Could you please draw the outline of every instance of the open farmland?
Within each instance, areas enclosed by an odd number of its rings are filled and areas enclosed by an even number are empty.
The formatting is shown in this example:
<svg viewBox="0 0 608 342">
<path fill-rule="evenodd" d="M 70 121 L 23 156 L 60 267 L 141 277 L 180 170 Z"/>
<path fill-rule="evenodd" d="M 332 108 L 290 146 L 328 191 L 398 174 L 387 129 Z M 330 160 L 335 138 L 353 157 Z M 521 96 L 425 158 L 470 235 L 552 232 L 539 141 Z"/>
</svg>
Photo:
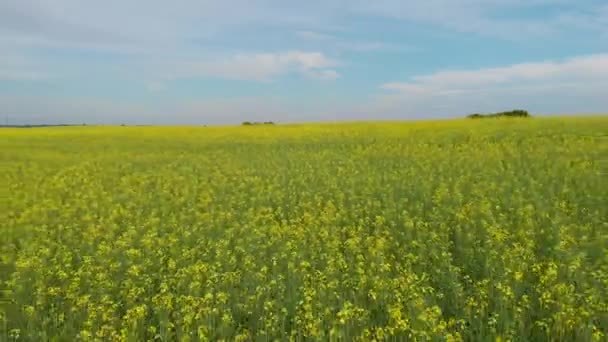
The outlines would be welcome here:
<svg viewBox="0 0 608 342">
<path fill-rule="evenodd" d="M 0 130 L 0 144 L 4 201 L 0 250 L 1 311 L 0 340 L 37 341 L 87 341 L 312 340 L 466 340 L 605 341 L 608 325 L 608 117 L 589 118 L 463 120 L 430 122 L 230 127 L 82 127 Z"/>
</svg>

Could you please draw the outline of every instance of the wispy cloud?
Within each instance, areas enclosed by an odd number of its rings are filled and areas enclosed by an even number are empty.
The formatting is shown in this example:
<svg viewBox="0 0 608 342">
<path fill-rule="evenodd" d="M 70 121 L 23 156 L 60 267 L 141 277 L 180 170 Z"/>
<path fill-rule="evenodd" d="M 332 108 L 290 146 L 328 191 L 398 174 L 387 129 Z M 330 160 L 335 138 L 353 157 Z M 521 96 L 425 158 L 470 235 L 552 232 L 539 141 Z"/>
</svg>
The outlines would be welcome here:
<svg viewBox="0 0 608 342">
<path fill-rule="evenodd" d="M 362 41 L 360 42 L 343 42 L 338 44 L 338 47 L 345 51 L 364 52 L 391 51 L 413 51 L 417 49 L 412 46 L 405 44 L 397 44 L 385 42 L 377 41 Z"/>
<path fill-rule="evenodd" d="M 329 48 L 344 52 L 363 52 L 386 51 L 404 51 L 413 50 L 413 48 L 406 44 L 397 44 L 381 41 L 368 41 L 359 39 L 345 38 L 338 36 L 320 32 L 312 31 L 296 31 L 296 36 L 303 40 L 320 44 Z"/>
<path fill-rule="evenodd" d="M 583 56 L 561 61 L 553 61 L 517 64 L 504 67 L 489 68 L 474 70 L 465 70 L 443 71 L 426 75 L 415 76 L 408 82 L 393 82 L 384 84 L 380 87 L 386 90 L 398 91 L 404 94 L 426 95 L 466 92 L 477 92 L 491 87 L 518 86 L 558 86 L 564 83 L 594 84 L 600 81 L 606 82 L 608 78 L 608 53 L 588 56 Z"/>
<path fill-rule="evenodd" d="M 259 27 L 295 31 L 300 38 L 315 41 L 331 40 L 332 35 L 322 32 L 324 28 L 337 25 L 345 26 L 349 30 L 357 30 L 359 19 L 380 17 L 426 24 L 452 31 L 469 32 L 489 36 L 524 39 L 560 32 L 565 33 L 580 29 L 595 34 L 606 32 L 607 7 L 604 0 L 583 0 L 579 1 L 561 0 L 442 0 L 420 1 L 388 0 L 369 1 L 315 0 L 288 4 L 280 0 L 235 0 L 231 1 L 195 0 L 183 0 L 178 3 L 171 3 L 160 0 L 150 0 L 143 4 L 138 1 L 107 0 L 102 2 L 85 2 L 78 0 L 2 0 L 0 4 L 0 44 L 7 39 L 34 46 L 38 45 L 126 51 L 187 44 L 193 40 L 221 38 L 223 33 L 235 28 L 246 30 Z M 549 5 L 556 5 L 559 11 L 548 11 L 543 16 L 519 17 L 508 14 L 517 11 L 542 11 Z"/>
<path fill-rule="evenodd" d="M 305 76 L 316 75 L 325 80 L 337 78 L 337 72 L 331 68 L 338 67 L 339 63 L 320 52 L 294 51 L 285 51 L 287 52 L 267 53 L 241 54 L 225 59 L 194 62 L 185 62 L 172 74 L 172 78 L 185 78 L 208 77 L 241 80 L 269 81 L 278 76 L 295 72 Z"/>
<path fill-rule="evenodd" d="M 549 36 L 573 31 L 579 29 L 597 33 L 605 30 L 601 23 L 605 15 L 603 1 L 599 0 L 583 0 L 579 1 L 557 0 L 448 0 L 414 1 L 387 0 L 358 2 L 353 7 L 353 11 L 361 14 L 374 15 L 412 22 L 425 23 L 453 31 L 468 32 L 486 36 L 492 36 L 507 39 L 525 40 L 541 36 Z M 540 11 L 545 13 L 541 18 L 537 16 L 525 17 L 509 15 L 515 11 Z M 547 6 L 558 6 L 559 11 L 546 11 Z M 569 25 L 565 26 L 564 22 L 568 21 Z"/>
<path fill-rule="evenodd" d="M 592 112 L 605 111 L 608 107 L 605 89 L 608 89 L 608 53 L 571 58 L 566 60 L 516 64 L 507 66 L 472 70 L 450 70 L 416 76 L 405 82 L 391 82 L 383 84 L 379 87 L 388 92 L 377 97 L 371 107 L 386 112 L 426 112 L 432 115 L 445 112 L 448 107 L 452 113 L 492 111 L 515 107 L 522 107 L 536 111 L 562 113 L 583 111 Z"/>
</svg>

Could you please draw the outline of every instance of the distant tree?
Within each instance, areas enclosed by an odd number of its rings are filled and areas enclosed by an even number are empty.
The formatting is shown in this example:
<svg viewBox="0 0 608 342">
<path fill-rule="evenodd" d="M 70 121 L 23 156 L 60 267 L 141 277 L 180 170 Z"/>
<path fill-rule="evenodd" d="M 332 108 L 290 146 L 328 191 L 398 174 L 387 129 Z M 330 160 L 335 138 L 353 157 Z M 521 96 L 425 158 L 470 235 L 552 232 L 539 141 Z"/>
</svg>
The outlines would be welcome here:
<svg viewBox="0 0 608 342">
<path fill-rule="evenodd" d="M 263 122 L 257 121 L 252 122 L 248 121 L 244 121 L 246 122 L 242 122 L 242 125 L 246 126 L 255 125 L 274 125 L 275 123 L 271 121 L 267 121 Z"/>
<path fill-rule="evenodd" d="M 484 118 L 510 117 L 531 117 L 531 116 L 527 111 L 517 109 L 519 110 L 514 110 L 502 112 L 493 113 L 485 114 L 478 114 L 478 113 L 467 115 L 467 118 L 475 119 Z"/>
<path fill-rule="evenodd" d="M 501 117 L 502 116 L 519 117 L 528 117 L 530 116 L 528 112 L 524 110 L 513 110 L 511 111 L 499 113 Z"/>
</svg>

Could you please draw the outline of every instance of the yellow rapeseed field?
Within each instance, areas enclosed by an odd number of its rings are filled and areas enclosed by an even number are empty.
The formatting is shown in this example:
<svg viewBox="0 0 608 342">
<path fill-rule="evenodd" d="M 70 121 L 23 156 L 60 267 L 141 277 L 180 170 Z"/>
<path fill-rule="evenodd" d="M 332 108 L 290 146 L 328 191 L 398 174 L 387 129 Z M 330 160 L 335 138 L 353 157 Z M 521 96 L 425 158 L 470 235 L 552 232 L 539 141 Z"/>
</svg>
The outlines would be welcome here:
<svg viewBox="0 0 608 342">
<path fill-rule="evenodd" d="M 402 123 L 369 123 L 220 127 L 74 127 L 0 130 L 2 197 L 0 244 L 0 341 L 353 341 L 606 341 L 608 330 L 608 117 L 589 118 L 464 120 Z"/>
</svg>

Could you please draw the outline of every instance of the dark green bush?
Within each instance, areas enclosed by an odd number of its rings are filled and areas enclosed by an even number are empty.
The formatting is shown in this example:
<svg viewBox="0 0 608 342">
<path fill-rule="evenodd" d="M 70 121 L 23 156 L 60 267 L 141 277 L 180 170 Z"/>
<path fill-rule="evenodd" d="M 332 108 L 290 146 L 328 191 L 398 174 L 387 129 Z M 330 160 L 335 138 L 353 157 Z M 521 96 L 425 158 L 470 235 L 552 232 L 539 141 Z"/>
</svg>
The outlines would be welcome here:
<svg viewBox="0 0 608 342">
<path fill-rule="evenodd" d="M 241 124 L 245 126 L 256 125 L 274 125 L 275 123 L 271 121 L 261 122 L 252 122 L 246 121 Z"/>
<path fill-rule="evenodd" d="M 467 117 L 473 119 L 486 118 L 507 117 L 530 117 L 530 115 L 527 111 L 523 110 L 511 110 L 513 111 L 508 111 L 495 113 L 483 114 L 478 114 L 478 113 L 467 115 Z"/>
</svg>

